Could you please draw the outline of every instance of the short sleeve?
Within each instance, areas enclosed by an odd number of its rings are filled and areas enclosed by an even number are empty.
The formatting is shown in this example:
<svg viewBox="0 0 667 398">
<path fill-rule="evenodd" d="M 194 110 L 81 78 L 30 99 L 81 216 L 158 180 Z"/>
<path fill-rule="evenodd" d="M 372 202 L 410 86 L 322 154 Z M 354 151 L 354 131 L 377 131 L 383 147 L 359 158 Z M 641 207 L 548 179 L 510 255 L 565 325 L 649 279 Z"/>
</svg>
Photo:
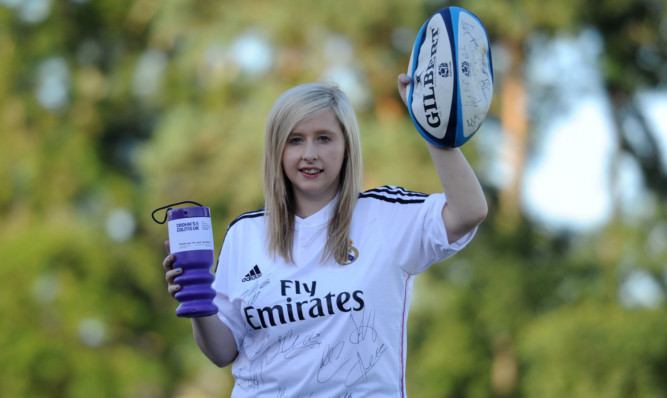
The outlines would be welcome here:
<svg viewBox="0 0 667 398">
<path fill-rule="evenodd" d="M 378 216 L 381 232 L 386 243 L 385 247 L 394 251 L 393 255 L 398 265 L 406 272 L 410 274 L 417 274 L 423 272 L 431 265 L 448 259 L 466 246 L 472 239 L 476 232 L 476 228 L 455 242 L 448 242 L 446 229 L 442 217 L 442 210 L 447 201 L 444 193 L 428 195 L 421 194 L 421 198 L 415 193 L 394 187 L 389 187 L 396 190 L 396 195 L 392 202 L 381 203 Z"/>
</svg>

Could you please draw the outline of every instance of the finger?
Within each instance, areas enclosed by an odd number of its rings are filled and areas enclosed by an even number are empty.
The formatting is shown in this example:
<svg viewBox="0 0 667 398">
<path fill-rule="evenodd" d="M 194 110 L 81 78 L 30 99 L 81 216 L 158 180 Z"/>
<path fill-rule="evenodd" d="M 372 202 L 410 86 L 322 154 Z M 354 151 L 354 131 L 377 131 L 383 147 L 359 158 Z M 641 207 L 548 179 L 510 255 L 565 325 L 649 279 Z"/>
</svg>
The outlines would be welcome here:
<svg viewBox="0 0 667 398">
<path fill-rule="evenodd" d="M 404 73 L 401 73 L 398 77 L 398 90 L 402 100 L 407 106 L 407 87 L 411 81 L 411 77 Z"/>
<path fill-rule="evenodd" d="M 168 271 L 173 269 L 174 258 L 174 255 L 170 254 L 163 260 L 163 262 L 162 264 L 165 271 Z"/>
<path fill-rule="evenodd" d="M 170 251 L 170 245 L 169 240 L 165 240 L 164 244 L 167 252 L 167 254 L 168 254 L 172 253 Z"/>
<path fill-rule="evenodd" d="M 168 292 L 171 296 L 175 296 L 176 293 L 182 289 L 182 287 L 180 284 L 174 283 L 174 278 L 183 273 L 181 268 L 176 269 L 167 271 L 165 274 L 165 278 L 168 284 Z"/>
<path fill-rule="evenodd" d="M 177 293 L 181 290 L 181 286 L 177 284 L 173 284 L 168 286 L 168 290 L 169 294 L 173 297 L 175 297 L 176 293 Z"/>
<path fill-rule="evenodd" d="M 165 278 L 168 284 L 171 285 L 175 285 L 174 281 L 175 277 L 176 277 L 182 274 L 182 268 L 175 268 L 177 269 L 172 269 L 166 272 L 165 274 Z"/>
</svg>

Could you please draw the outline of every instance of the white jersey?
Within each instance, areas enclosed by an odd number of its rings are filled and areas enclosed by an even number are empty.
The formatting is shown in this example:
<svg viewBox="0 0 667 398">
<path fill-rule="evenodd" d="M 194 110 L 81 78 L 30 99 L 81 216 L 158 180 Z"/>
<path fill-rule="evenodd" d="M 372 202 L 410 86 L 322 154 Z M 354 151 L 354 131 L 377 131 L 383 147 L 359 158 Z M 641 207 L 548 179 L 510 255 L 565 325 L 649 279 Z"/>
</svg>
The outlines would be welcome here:
<svg viewBox="0 0 667 398">
<path fill-rule="evenodd" d="M 444 194 L 427 195 L 387 186 L 361 193 L 354 211 L 350 236 L 349 265 L 339 265 L 333 259 L 322 263 L 328 222 L 335 200 L 307 219 L 295 218 L 294 264 L 285 263 L 281 257 L 274 259 L 266 252 L 264 210 L 243 214 L 230 224 L 222 247 L 214 283 L 220 319 L 232 330 L 239 353 L 231 368 L 236 383 L 231 397 L 405 397 L 406 323 L 414 275 L 453 255 L 470 241 L 475 230 L 452 244 L 448 243 L 441 213 L 446 200 Z"/>
</svg>

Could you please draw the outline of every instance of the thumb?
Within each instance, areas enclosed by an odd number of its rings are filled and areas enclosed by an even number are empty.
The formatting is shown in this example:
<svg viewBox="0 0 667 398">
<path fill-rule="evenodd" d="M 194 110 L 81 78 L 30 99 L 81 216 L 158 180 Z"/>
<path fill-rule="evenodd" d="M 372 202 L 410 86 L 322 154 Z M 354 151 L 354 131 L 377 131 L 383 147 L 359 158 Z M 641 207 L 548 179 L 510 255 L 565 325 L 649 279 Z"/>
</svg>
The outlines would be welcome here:
<svg viewBox="0 0 667 398">
<path fill-rule="evenodd" d="M 398 77 L 398 90 L 401 97 L 401 98 L 406 105 L 407 107 L 407 87 L 413 79 L 405 73 L 401 73 Z"/>
</svg>

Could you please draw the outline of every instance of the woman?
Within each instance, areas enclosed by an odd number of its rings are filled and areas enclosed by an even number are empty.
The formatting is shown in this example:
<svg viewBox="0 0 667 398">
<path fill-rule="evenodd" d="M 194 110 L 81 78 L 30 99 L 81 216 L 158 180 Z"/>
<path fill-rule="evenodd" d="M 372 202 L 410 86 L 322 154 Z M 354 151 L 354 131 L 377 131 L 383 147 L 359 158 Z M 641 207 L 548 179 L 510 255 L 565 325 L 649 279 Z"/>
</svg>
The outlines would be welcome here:
<svg viewBox="0 0 667 398">
<path fill-rule="evenodd" d="M 406 324 L 414 276 L 465 247 L 488 212 L 484 195 L 475 175 L 459 149 L 439 149 L 427 143 L 445 193 L 428 195 L 388 186 L 361 193 L 362 162 L 358 126 L 352 106 L 339 88 L 324 84 L 307 84 L 290 89 L 278 99 L 268 117 L 264 167 L 265 209 L 241 215 L 229 225 L 220 254 L 214 284 L 218 315 L 192 319 L 194 336 L 200 349 L 212 362 L 221 367 L 233 363 L 232 372 L 236 380 L 232 397 L 405 397 Z M 173 255 L 163 262 L 171 295 L 181 288 L 172 281 L 181 271 L 172 269 Z M 397 84 L 403 101 L 410 78 L 402 73 Z"/>
</svg>

